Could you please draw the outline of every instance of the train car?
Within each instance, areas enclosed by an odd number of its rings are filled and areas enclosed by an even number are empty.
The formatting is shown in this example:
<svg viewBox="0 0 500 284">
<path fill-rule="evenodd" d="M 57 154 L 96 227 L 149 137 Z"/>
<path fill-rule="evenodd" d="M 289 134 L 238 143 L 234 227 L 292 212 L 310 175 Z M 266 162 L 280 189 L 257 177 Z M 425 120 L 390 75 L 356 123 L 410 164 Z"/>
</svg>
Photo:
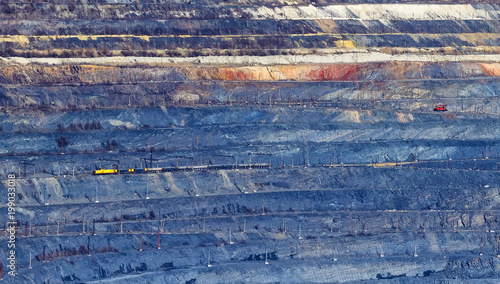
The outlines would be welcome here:
<svg viewBox="0 0 500 284">
<path fill-rule="evenodd" d="M 101 169 L 97 170 L 94 170 L 93 173 L 95 175 L 102 175 L 113 174 L 117 174 L 118 172 L 118 170 L 116 169 Z"/>
<path fill-rule="evenodd" d="M 141 168 L 136 168 L 136 170 L 135 168 L 133 172 L 130 173 L 138 174 L 142 174 L 147 173 L 147 169 Z"/>
<path fill-rule="evenodd" d="M 121 174 L 134 173 L 135 170 L 133 169 L 120 169 L 119 172 Z"/>
</svg>

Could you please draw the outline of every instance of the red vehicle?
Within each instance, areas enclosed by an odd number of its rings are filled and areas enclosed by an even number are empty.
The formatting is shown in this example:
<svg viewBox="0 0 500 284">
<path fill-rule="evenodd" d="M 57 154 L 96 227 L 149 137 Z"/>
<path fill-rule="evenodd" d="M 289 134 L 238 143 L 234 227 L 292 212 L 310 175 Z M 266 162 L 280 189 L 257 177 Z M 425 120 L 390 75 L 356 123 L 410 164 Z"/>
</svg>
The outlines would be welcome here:
<svg viewBox="0 0 500 284">
<path fill-rule="evenodd" d="M 447 111 L 446 104 L 442 105 L 437 105 L 434 109 L 434 111 Z"/>
</svg>

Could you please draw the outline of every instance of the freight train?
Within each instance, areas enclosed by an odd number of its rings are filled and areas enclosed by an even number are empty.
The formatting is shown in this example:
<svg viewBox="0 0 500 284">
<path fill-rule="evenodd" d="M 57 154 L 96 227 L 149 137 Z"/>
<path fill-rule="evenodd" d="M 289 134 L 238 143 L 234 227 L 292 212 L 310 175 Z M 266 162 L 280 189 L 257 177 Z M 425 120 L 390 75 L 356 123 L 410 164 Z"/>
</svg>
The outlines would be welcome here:
<svg viewBox="0 0 500 284">
<path fill-rule="evenodd" d="M 131 169 L 133 168 L 125 169 L 102 169 L 94 170 L 93 173 L 95 175 L 102 175 L 125 174 L 134 174 L 157 173 L 167 172 L 184 171 L 197 171 L 220 170 L 243 169 L 249 169 L 256 168 L 261 169 L 266 168 L 270 168 L 270 163 L 263 163 L 261 164 L 257 163 L 255 164 L 237 164 L 215 165 L 189 166 L 170 167 L 160 168 L 147 168 Z"/>
</svg>

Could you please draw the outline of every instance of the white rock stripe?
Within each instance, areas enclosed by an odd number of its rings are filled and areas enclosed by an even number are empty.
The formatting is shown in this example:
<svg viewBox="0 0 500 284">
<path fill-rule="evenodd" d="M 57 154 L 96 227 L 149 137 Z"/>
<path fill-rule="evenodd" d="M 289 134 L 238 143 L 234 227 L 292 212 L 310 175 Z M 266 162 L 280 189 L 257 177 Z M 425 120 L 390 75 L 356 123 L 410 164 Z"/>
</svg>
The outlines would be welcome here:
<svg viewBox="0 0 500 284">
<path fill-rule="evenodd" d="M 242 65 L 246 66 L 253 65 L 258 65 L 262 66 L 271 65 L 281 65 L 315 63 L 354 63 L 377 62 L 399 61 L 430 62 L 452 62 L 456 61 L 465 62 L 500 62 L 500 54 L 469 55 L 441 55 L 419 54 L 402 54 L 394 55 L 378 52 L 357 52 L 352 49 L 353 53 L 318 55 L 287 55 L 265 56 L 211 56 L 189 57 L 171 57 L 167 58 L 159 57 L 107 57 L 85 58 L 28 58 L 18 57 L 0 58 L 0 60 L 6 63 L 25 64 L 32 64 L 30 63 L 55 65 L 64 64 L 83 64 L 106 65 L 125 65 L 148 64 L 176 64 L 180 63 L 203 64 L 221 64 Z"/>
</svg>

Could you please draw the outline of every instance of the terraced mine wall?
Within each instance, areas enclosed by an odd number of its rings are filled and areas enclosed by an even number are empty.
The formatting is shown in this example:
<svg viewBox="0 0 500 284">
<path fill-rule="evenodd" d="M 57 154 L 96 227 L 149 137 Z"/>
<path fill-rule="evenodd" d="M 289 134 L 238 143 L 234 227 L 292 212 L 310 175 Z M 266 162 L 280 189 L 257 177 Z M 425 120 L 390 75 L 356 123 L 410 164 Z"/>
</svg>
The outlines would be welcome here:
<svg viewBox="0 0 500 284">
<path fill-rule="evenodd" d="M 499 185 L 500 170 L 499 117 L 499 5 L 493 1 L 330 1 L 190 1 L 162 1 L 151 2 L 55 1 L 50 3 L 21 1 L 0 4 L 0 192 L 8 192 L 8 174 L 15 174 L 15 196 L 16 278 L 6 274 L 8 250 L 0 250 L 0 261 L 4 266 L 4 282 L 17 283 L 147 282 L 152 283 L 360 283 L 499 282 Z M 8 194 L 0 194 L 0 247 L 7 248 L 12 230 L 7 230 Z M 93 175 L 94 169 L 117 169 L 117 174 Z M 446 105 L 447 112 L 433 111 L 437 105 Z"/>
</svg>

